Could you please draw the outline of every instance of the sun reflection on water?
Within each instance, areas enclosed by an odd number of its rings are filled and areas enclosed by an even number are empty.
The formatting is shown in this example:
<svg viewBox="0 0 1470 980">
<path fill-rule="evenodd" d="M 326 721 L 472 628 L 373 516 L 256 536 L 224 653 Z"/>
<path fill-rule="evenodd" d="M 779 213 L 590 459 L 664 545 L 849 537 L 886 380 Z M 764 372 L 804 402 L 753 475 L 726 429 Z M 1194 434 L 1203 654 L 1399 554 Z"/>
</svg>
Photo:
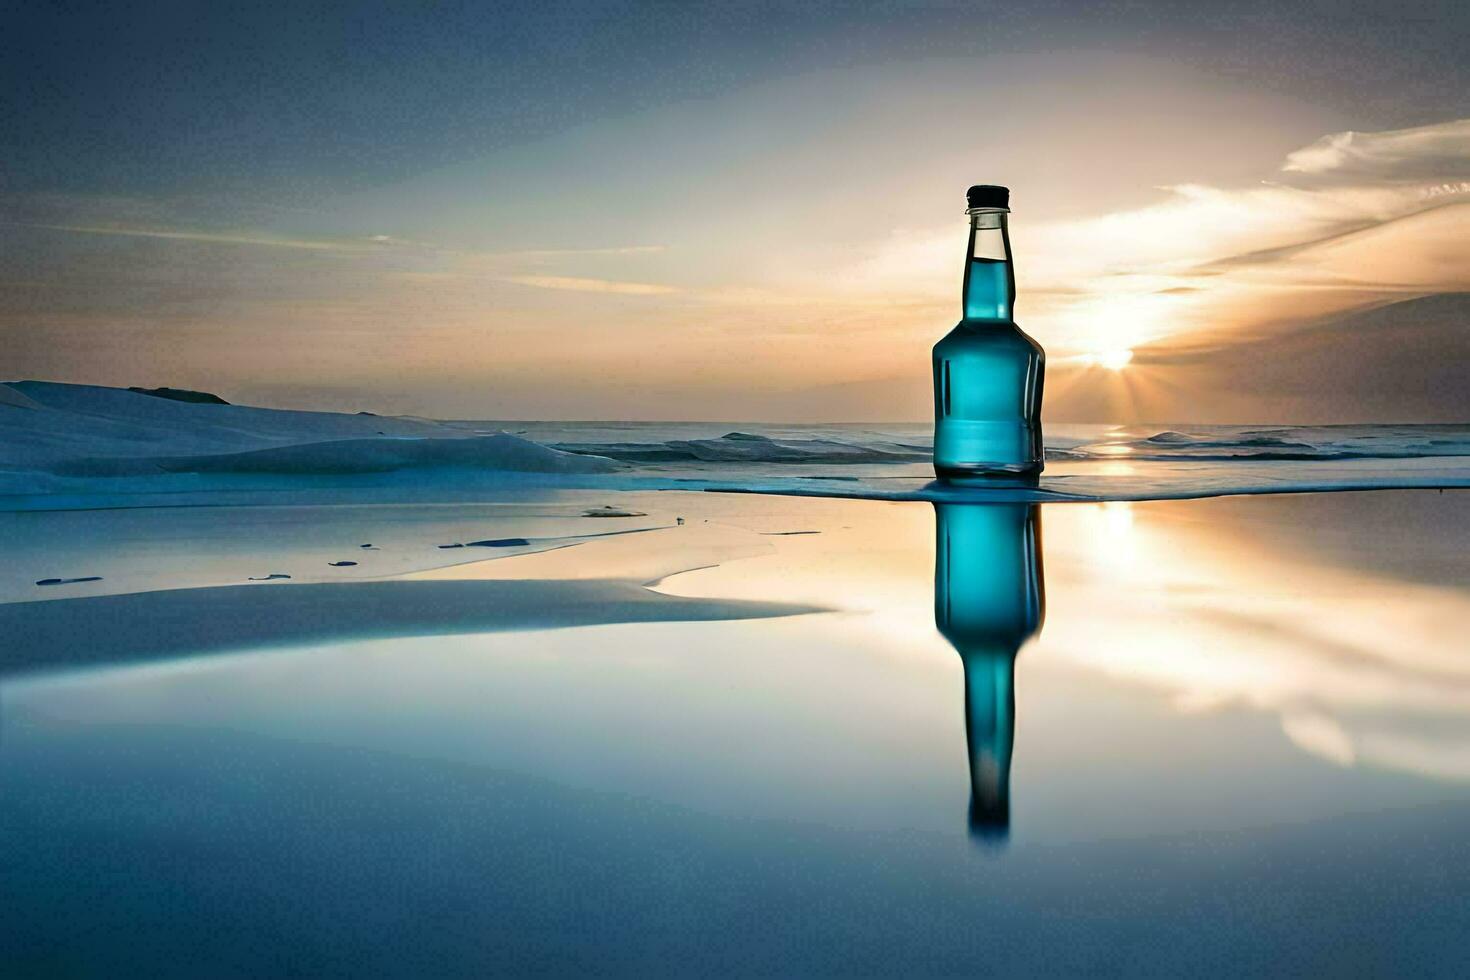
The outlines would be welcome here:
<svg viewBox="0 0 1470 980">
<path fill-rule="evenodd" d="M 1044 518 L 1049 610 L 1046 629 L 1023 661 L 1049 662 L 1154 690 L 1181 712 L 1259 710 L 1276 715 L 1284 737 L 1302 750 L 1337 765 L 1374 765 L 1446 779 L 1470 779 L 1470 669 L 1459 638 L 1470 619 L 1470 596 L 1461 588 L 1389 579 L 1352 563 L 1326 564 L 1290 547 L 1279 535 L 1259 534 L 1259 522 L 1284 504 L 1259 497 L 1248 502 L 1210 501 L 1047 505 Z M 799 505 L 823 535 L 761 539 L 775 544 L 767 555 L 683 575 L 660 587 L 690 595 L 771 598 L 772 581 L 779 581 L 782 596 L 860 612 L 862 642 L 892 649 L 894 657 L 923 661 L 940 648 L 933 631 L 929 588 L 933 553 L 927 506 L 829 502 Z M 1121 460 L 1088 465 L 1103 475 L 1126 475 L 1132 466 Z"/>
<path fill-rule="evenodd" d="M 1224 510 L 1225 503 L 1121 504 L 1049 508 L 1047 561 L 1067 570 L 1068 587 L 1052 589 L 1053 617 L 1036 653 L 1157 690 L 1186 712 L 1243 708 L 1277 713 L 1284 735 L 1301 749 L 1338 765 L 1369 764 L 1449 779 L 1470 779 L 1470 668 L 1458 638 L 1470 617 L 1470 598 L 1462 589 L 1388 579 L 1351 567 L 1323 565 L 1263 539 L 1248 540 L 1232 533 L 1231 522 L 1202 520 L 1200 514 Z"/>
</svg>

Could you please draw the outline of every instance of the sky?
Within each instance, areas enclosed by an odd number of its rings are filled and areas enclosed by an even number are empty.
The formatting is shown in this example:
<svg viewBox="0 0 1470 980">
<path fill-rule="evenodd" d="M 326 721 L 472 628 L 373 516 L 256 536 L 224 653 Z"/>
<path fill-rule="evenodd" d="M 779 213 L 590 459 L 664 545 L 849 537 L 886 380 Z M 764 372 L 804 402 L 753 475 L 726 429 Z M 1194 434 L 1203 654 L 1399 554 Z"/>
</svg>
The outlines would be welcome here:
<svg viewBox="0 0 1470 980">
<path fill-rule="evenodd" d="M 1063 421 L 1154 422 L 1463 421 L 1470 417 L 1470 339 L 1470 5 L 1398 3 L 608 3 L 463 4 L 45 4 L 10 10 L 0 49 L 0 378 L 199 388 L 250 404 L 470 418 L 905 421 L 930 415 L 929 349 L 958 319 L 967 185 L 1010 185 L 1020 324 L 1049 351 L 1046 417 Z"/>
</svg>

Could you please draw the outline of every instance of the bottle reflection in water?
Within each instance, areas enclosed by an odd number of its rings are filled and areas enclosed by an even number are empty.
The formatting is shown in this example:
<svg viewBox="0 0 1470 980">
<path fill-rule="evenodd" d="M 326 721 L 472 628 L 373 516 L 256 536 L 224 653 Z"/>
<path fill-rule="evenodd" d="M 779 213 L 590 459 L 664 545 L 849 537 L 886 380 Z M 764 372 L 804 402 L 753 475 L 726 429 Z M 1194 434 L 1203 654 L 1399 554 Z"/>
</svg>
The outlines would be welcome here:
<svg viewBox="0 0 1470 980">
<path fill-rule="evenodd" d="M 964 286 L 963 319 L 933 350 L 935 417 L 934 464 L 938 478 L 959 484 L 989 485 L 999 481 L 1033 481 L 1044 467 L 1040 418 L 1045 356 L 1041 347 L 1014 324 L 1015 283 L 1008 230 L 1009 192 L 1005 187 L 977 185 L 968 191 L 970 230 Z"/>
<path fill-rule="evenodd" d="M 971 782 L 970 829 L 978 838 L 1002 841 L 1008 836 L 1010 816 L 1009 783 L 1014 727 L 1014 663 L 1019 648 L 1040 629 L 1044 616 L 1044 580 L 1042 571 L 1039 506 L 1028 504 L 936 504 L 935 620 L 938 629 L 960 654 L 964 668 L 966 727 Z"/>
</svg>

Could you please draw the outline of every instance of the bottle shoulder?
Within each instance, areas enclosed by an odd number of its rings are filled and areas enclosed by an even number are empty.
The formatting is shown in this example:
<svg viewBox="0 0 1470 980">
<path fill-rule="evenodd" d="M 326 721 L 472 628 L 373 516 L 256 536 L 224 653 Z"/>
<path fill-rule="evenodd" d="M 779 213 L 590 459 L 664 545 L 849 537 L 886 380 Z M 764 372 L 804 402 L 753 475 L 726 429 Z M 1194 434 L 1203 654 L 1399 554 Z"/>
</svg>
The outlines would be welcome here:
<svg viewBox="0 0 1470 980">
<path fill-rule="evenodd" d="M 1013 321 L 1000 321 L 963 319 L 944 337 L 935 344 L 936 352 L 944 348 L 980 346 L 1026 350 L 1044 359 L 1044 351 L 1040 344 L 1027 334 Z"/>
</svg>

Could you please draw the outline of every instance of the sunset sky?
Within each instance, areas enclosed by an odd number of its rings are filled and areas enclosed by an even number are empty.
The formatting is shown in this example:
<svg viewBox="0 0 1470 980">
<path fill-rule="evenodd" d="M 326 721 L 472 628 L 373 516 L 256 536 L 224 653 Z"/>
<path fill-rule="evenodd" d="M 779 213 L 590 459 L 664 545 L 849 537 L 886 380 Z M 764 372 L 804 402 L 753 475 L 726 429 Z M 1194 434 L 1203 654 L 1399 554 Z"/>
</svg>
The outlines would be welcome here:
<svg viewBox="0 0 1470 980">
<path fill-rule="evenodd" d="M 0 61 L 0 378 L 203 388 L 244 403 L 456 417 L 838 421 L 925 419 L 929 412 L 929 349 L 958 319 L 968 184 L 1011 185 L 1021 325 L 1049 351 L 1047 417 L 1065 421 L 1465 421 L 1470 411 L 1470 57 L 1470 5 L 1395 3 L 676 4 L 599 2 L 510 5 L 188 5 L 53 5 L 8 15 Z"/>
</svg>

